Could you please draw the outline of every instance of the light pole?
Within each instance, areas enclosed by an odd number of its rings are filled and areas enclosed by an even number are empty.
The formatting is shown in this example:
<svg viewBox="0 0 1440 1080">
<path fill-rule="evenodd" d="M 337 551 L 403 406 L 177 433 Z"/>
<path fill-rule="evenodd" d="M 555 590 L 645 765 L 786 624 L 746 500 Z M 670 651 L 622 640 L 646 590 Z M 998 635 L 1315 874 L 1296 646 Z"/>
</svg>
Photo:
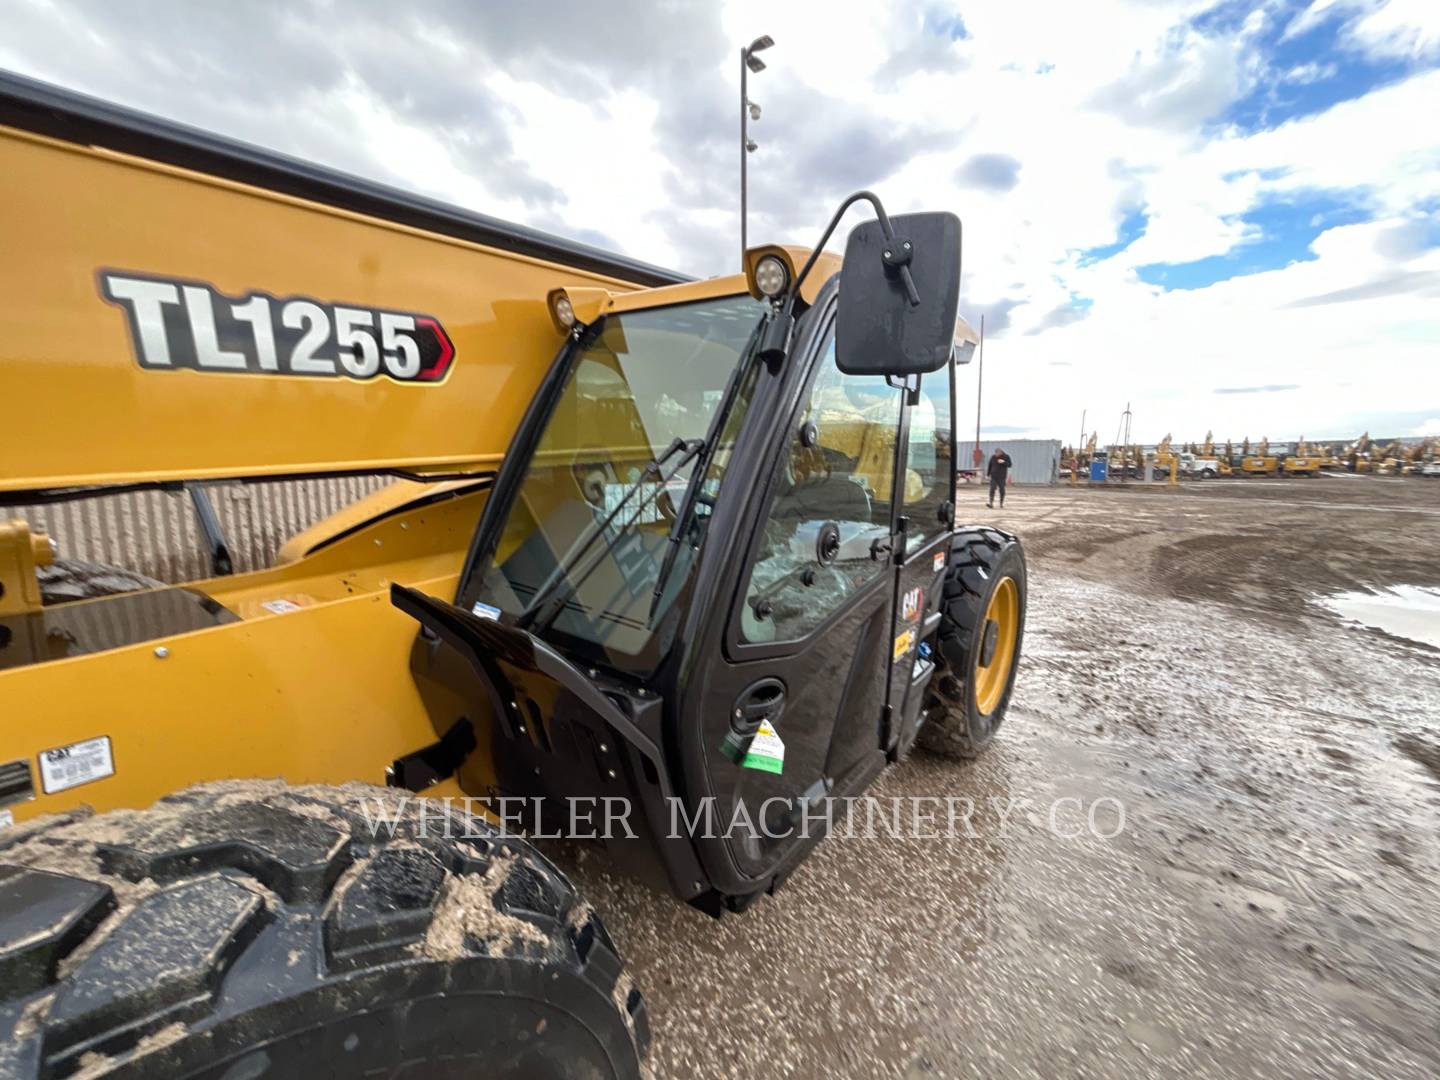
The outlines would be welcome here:
<svg viewBox="0 0 1440 1080">
<path fill-rule="evenodd" d="M 744 269 L 744 257 L 747 245 L 747 156 L 758 147 L 748 136 L 748 120 L 759 120 L 761 113 L 760 106 L 748 100 L 748 74 L 752 72 L 759 73 L 767 66 L 756 54 L 774 45 L 773 39 L 768 35 L 762 35 L 741 49 L 740 142 L 740 198 L 742 273 Z"/>
</svg>

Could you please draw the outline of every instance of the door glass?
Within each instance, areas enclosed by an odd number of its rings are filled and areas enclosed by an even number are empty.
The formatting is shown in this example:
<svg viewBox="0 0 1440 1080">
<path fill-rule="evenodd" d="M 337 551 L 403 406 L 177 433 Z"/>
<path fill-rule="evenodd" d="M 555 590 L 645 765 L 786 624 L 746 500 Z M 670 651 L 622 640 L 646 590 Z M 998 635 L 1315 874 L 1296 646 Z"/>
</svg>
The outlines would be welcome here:
<svg viewBox="0 0 1440 1080">
<path fill-rule="evenodd" d="M 494 561 L 484 568 L 478 589 L 461 592 L 466 605 L 519 618 L 549 607 L 548 621 L 535 621 L 533 631 L 545 637 L 550 629 L 604 650 L 606 661 L 627 670 L 649 671 L 656 632 L 676 589 L 655 596 L 660 573 L 666 566 L 673 520 L 685 500 L 706 437 L 738 364 L 746 363 L 764 306 L 748 296 L 732 297 L 611 315 L 577 354 L 506 517 Z M 682 580 L 699 539 L 692 529 L 670 567 L 669 581 Z M 704 478 L 708 495 L 716 492 L 726 460 L 717 449 Z M 738 397 L 733 407 L 742 413 L 746 403 Z"/>
<path fill-rule="evenodd" d="M 952 497 L 952 481 L 954 470 L 952 458 L 951 367 L 947 366 L 939 371 L 923 375 L 918 403 L 911 408 L 906 462 L 905 487 L 902 498 L 903 510 L 910 522 L 907 538 L 909 549 L 913 551 L 948 527 L 941 517 L 941 509 Z"/>
<path fill-rule="evenodd" d="M 767 516 L 747 586 L 741 626 L 742 640 L 754 643 L 794 640 L 806 635 L 890 565 L 886 559 L 871 557 L 872 541 L 888 541 L 901 402 L 900 391 L 888 385 L 884 376 L 845 375 L 836 367 L 833 337 L 777 468 L 776 493 Z"/>
</svg>

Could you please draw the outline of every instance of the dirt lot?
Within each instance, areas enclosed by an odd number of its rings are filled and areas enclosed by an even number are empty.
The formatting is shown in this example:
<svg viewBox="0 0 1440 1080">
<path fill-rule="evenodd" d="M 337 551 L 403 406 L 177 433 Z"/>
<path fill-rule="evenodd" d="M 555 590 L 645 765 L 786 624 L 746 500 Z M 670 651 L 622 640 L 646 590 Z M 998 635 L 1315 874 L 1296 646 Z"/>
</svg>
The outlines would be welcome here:
<svg viewBox="0 0 1440 1080">
<path fill-rule="evenodd" d="M 1440 586 L 1440 481 L 1330 476 L 1312 480 L 1218 481 L 1181 488 L 1017 489 L 993 520 L 1023 537 L 1031 562 L 1031 607 L 1020 682 L 998 746 L 968 767 L 917 755 L 882 779 L 879 796 L 971 796 L 978 839 L 829 839 L 778 896 L 718 923 L 609 873 L 600 855 L 557 853 L 607 919 L 649 1000 L 656 1036 L 652 1060 L 659 1077 L 952 1077 L 1437 1076 L 1440 1064 L 1440 651 L 1347 625 L 1314 601 L 1334 591 L 1401 584 Z M 961 520 L 991 519 L 979 491 L 964 492 Z M 1092 835 L 1084 817 L 1100 798 L 1124 804 L 1123 831 L 1113 802 L 1103 803 Z"/>
</svg>

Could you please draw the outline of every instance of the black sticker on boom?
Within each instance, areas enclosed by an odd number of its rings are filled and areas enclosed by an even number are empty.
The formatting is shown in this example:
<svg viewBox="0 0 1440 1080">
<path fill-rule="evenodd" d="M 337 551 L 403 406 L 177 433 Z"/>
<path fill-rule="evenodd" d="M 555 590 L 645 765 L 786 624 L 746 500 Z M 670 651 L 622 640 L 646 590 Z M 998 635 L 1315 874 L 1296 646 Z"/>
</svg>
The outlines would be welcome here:
<svg viewBox="0 0 1440 1080">
<path fill-rule="evenodd" d="M 256 290 L 236 299 L 200 282 L 103 270 L 98 274 L 101 296 L 125 310 L 135 356 L 141 367 L 153 370 L 188 369 L 221 373 L 295 376 L 365 380 L 383 376 L 402 383 L 439 383 L 454 363 L 455 348 L 437 318 L 419 313 L 326 302 L 300 296 L 278 297 Z"/>
</svg>

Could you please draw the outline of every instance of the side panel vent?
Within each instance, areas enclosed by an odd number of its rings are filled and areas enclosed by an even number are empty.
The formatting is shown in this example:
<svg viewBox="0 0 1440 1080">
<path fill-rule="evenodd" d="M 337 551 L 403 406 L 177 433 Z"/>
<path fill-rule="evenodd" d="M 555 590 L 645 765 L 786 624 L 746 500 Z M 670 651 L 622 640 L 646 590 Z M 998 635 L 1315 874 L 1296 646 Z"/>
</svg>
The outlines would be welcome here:
<svg viewBox="0 0 1440 1080">
<path fill-rule="evenodd" d="M 22 759 L 0 764 L 0 806 L 27 801 L 34 798 L 34 785 L 28 760 Z"/>
</svg>

